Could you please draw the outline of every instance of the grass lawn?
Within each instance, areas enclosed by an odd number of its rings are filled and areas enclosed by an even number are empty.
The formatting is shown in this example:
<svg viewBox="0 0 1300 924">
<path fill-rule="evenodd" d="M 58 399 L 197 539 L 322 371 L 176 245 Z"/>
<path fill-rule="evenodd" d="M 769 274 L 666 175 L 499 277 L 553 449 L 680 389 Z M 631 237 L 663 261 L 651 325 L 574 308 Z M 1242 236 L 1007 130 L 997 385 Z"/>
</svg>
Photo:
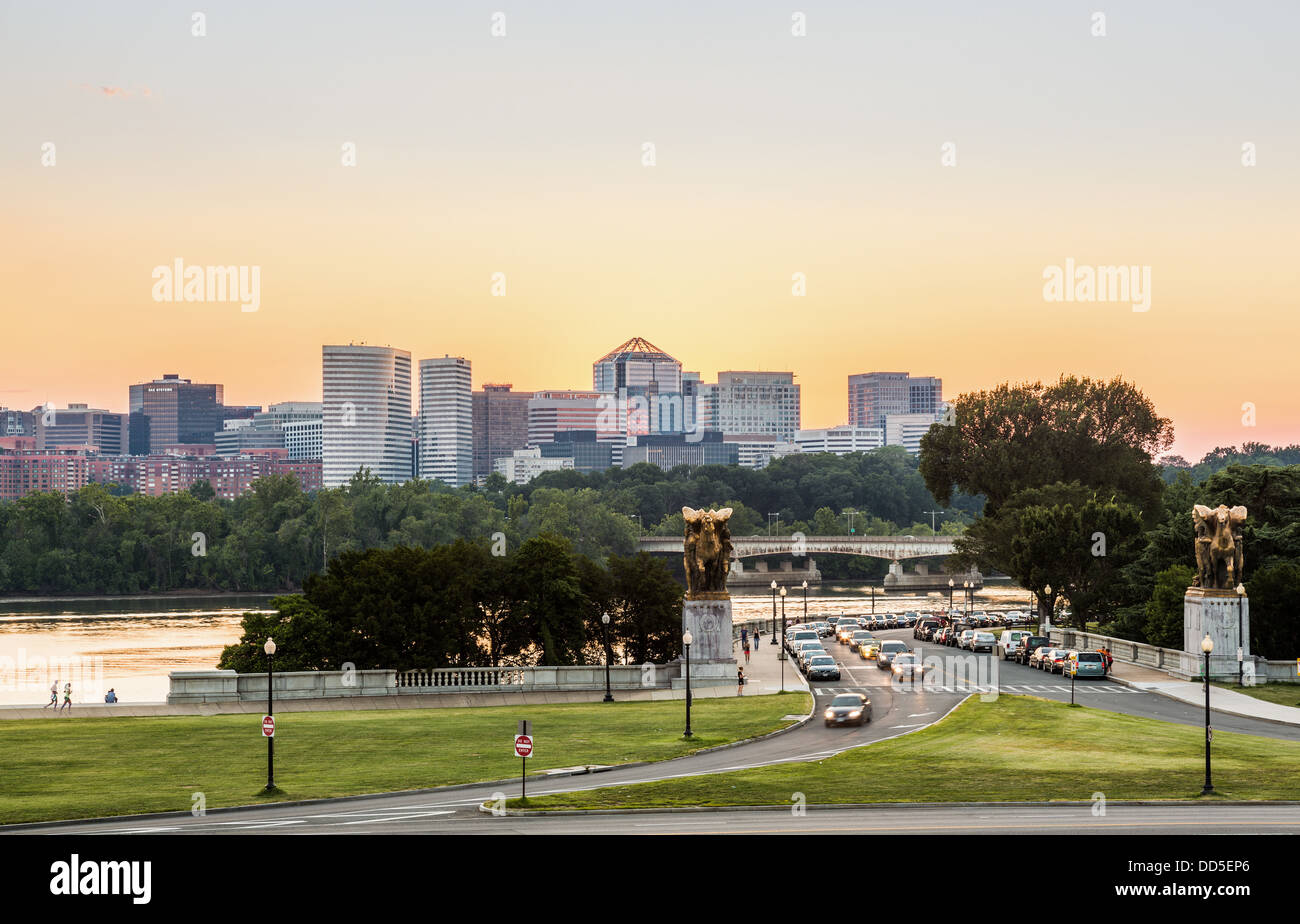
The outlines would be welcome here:
<svg viewBox="0 0 1300 924">
<path fill-rule="evenodd" d="M 1216 686 L 1232 690 L 1275 704 L 1296 707 L 1300 707 L 1300 683 L 1271 683 L 1260 686 L 1239 688 L 1233 683 L 1225 683 L 1211 682 Z"/>
<path fill-rule="evenodd" d="M 281 713 L 276 717 L 275 782 L 282 792 L 272 798 L 260 794 L 266 780 L 266 744 L 260 733 L 261 714 L 143 718 L 65 718 L 0 722 L 0 824 L 160 811 L 191 810 L 193 793 L 204 792 L 207 808 L 413 789 L 518 776 L 521 766 L 511 747 L 519 718 L 532 719 L 536 751 L 527 763 L 530 773 L 564 767 L 665 759 L 785 727 L 787 714 L 806 714 L 810 705 L 806 692 L 737 698 L 697 699 L 692 708 L 693 739 L 683 740 L 684 708 L 681 701 L 576 704 L 445 709 Z"/>
<path fill-rule="evenodd" d="M 716 775 L 531 798 L 529 808 L 610 808 L 756 804 L 791 804 L 792 794 L 803 793 L 808 803 L 930 802 L 1052 800 L 1088 800 L 1098 791 L 1108 799 L 1182 799 L 1198 797 L 1204 778 L 1204 730 L 1022 696 L 1002 696 L 990 704 L 972 700 L 929 729 L 813 763 L 788 764 Z M 1300 743 L 1219 732 L 1213 740 L 1213 779 L 1217 793 L 1229 799 L 1300 800 Z"/>
</svg>

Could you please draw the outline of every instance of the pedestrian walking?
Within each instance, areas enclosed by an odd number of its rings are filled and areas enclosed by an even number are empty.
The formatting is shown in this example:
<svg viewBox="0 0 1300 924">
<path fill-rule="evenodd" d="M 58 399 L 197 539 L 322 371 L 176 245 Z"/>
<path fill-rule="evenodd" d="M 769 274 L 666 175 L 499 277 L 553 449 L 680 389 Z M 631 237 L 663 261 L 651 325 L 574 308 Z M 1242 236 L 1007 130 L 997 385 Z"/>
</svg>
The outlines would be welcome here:
<svg viewBox="0 0 1300 924">
<path fill-rule="evenodd" d="M 69 682 L 64 685 L 63 702 L 59 709 L 59 711 L 66 709 L 70 710 L 72 702 L 72 690 L 71 683 Z"/>
<path fill-rule="evenodd" d="M 748 647 L 749 637 L 747 628 L 742 627 L 740 633 L 740 639 L 744 647 Z"/>
<path fill-rule="evenodd" d="M 44 708 L 54 706 L 57 712 L 58 703 L 58 681 L 56 678 L 50 689 L 50 699 Z"/>
<path fill-rule="evenodd" d="M 744 674 L 743 667 L 738 667 L 738 696 L 743 695 L 743 687 L 746 681 Z"/>
<path fill-rule="evenodd" d="M 746 640 L 743 647 L 743 652 L 745 663 L 748 664 L 750 660 L 751 651 L 750 646 L 748 640 Z"/>
<path fill-rule="evenodd" d="M 757 648 L 761 642 L 761 630 L 756 627 L 753 634 L 754 638 L 754 647 Z"/>
</svg>

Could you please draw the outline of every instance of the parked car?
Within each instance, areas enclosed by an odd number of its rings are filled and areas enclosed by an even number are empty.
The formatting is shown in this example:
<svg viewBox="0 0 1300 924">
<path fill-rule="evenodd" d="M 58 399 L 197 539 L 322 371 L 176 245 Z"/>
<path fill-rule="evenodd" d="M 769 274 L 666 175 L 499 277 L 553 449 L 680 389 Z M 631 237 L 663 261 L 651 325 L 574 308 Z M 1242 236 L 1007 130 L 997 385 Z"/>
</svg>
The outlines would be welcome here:
<svg viewBox="0 0 1300 924">
<path fill-rule="evenodd" d="M 967 646 L 974 654 L 983 651 L 993 652 L 996 645 L 996 639 L 993 633 L 982 631 L 977 631 L 973 633 Z"/>
<path fill-rule="evenodd" d="M 846 724 L 861 726 L 872 719 L 872 703 L 868 697 L 859 693 L 837 694 L 828 705 L 824 713 L 824 720 L 827 727 Z"/>
<path fill-rule="evenodd" d="M 1072 650 L 1068 652 L 1063 674 L 1070 674 L 1076 677 L 1106 677 L 1106 672 L 1104 656 L 1099 651 L 1088 651 Z"/>
<path fill-rule="evenodd" d="M 882 642 L 876 660 L 879 669 L 892 669 L 892 659 L 898 654 L 911 652 L 906 643 L 900 640 L 887 640 Z"/>
<path fill-rule="evenodd" d="M 1040 647 L 1050 645 L 1051 641 L 1047 636 L 1031 635 L 1019 639 L 1013 660 L 1030 667 L 1032 655 Z"/>
<path fill-rule="evenodd" d="M 805 673 L 808 680 L 839 680 L 841 676 L 840 669 L 833 657 L 826 655 L 814 655 L 808 659 Z"/>
<path fill-rule="evenodd" d="M 1037 647 L 1030 655 L 1027 662 L 1028 666 L 1041 670 L 1043 669 L 1043 663 L 1045 658 L 1052 650 L 1052 646 L 1049 644 Z"/>
<path fill-rule="evenodd" d="M 1020 639 L 1033 634 L 1026 630 L 1007 629 L 1000 634 L 997 647 L 997 654 L 1004 660 L 1009 659 L 1015 655 L 1015 651 Z"/>
<path fill-rule="evenodd" d="M 813 654 L 824 655 L 827 653 L 818 640 L 801 642 L 796 649 L 795 654 L 796 659 L 802 666 L 806 666 L 808 660 Z"/>
<path fill-rule="evenodd" d="M 964 629 L 959 632 L 956 647 L 966 649 L 970 647 L 970 641 L 975 634 L 975 629 Z"/>
<path fill-rule="evenodd" d="M 1042 669 L 1054 674 L 1058 672 L 1064 674 L 1064 664 L 1069 652 L 1065 649 L 1059 648 L 1051 648 L 1041 660 Z"/>
</svg>

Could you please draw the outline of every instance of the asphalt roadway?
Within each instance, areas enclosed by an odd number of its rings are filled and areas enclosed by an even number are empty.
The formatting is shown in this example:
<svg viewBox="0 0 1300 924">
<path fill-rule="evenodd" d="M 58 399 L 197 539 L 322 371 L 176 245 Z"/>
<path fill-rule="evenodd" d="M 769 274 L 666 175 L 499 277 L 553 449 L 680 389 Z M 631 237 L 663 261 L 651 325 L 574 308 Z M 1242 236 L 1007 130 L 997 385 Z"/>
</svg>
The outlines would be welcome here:
<svg viewBox="0 0 1300 924">
<path fill-rule="evenodd" d="M 252 806 L 213 812 L 205 816 L 130 817 L 23 828 L 0 828 L 0 833 L 89 834 L 571 833 L 839 833 L 895 831 L 899 833 L 1116 832 L 1164 833 L 1271 832 L 1300 830 L 1300 806 L 1219 804 L 1146 806 L 1114 804 L 1100 817 L 1092 805 L 887 805 L 860 807 L 809 806 L 802 815 L 790 809 L 593 815 L 495 816 L 478 811 L 481 803 L 519 795 L 519 782 L 513 781 L 289 805 Z M 1020 693 L 1069 702 L 1071 682 L 985 654 L 966 657 L 966 675 L 978 683 L 964 683 L 955 676 L 912 686 L 890 684 L 890 674 L 828 638 L 824 644 L 842 666 L 841 681 L 815 684 L 815 718 L 794 730 L 738 746 L 651 764 L 572 776 L 536 776 L 527 781 L 530 796 L 725 772 L 780 763 L 822 759 L 845 750 L 915 731 L 939 720 L 969 695 L 987 693 L 994 668 L 999 694 Z M 1101 679 L 1076 683 L 1076 700 L 1093 708 L 1199 726 L 1204 712 L 1192 706 Z M 819 715 L 834 694 L 849 690 L 867 692 L 873 703 L 873 721 L 861 728 L 825 728 Z M 1278 738 L 1300 739 L 1300 728 L 1216 713 L 1212 719 L 1217 729 Z M 965 653 L 913 641 L 910 629 L 876 633 L 879 637 L 904 639 L 925 657 L 951 658 Z"/>
</svg>

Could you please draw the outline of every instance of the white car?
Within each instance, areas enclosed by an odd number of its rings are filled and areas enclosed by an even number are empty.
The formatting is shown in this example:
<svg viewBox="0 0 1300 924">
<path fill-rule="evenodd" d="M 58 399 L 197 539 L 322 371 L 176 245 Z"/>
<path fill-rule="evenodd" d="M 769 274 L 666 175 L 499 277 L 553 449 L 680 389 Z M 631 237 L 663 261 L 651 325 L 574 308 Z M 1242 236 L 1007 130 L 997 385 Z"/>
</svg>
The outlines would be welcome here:
<svg viewBox="0 0 1300 924">
<path fill-rule="evenodd" d="M 1001 659 L 1006 660 L 1012 657 L 1021 638 L 1032 636 L 1032 632 L 1028 630 L 1007 630 L 1002 632 L 997 644 L 996 652 Z"/>
</svg>

